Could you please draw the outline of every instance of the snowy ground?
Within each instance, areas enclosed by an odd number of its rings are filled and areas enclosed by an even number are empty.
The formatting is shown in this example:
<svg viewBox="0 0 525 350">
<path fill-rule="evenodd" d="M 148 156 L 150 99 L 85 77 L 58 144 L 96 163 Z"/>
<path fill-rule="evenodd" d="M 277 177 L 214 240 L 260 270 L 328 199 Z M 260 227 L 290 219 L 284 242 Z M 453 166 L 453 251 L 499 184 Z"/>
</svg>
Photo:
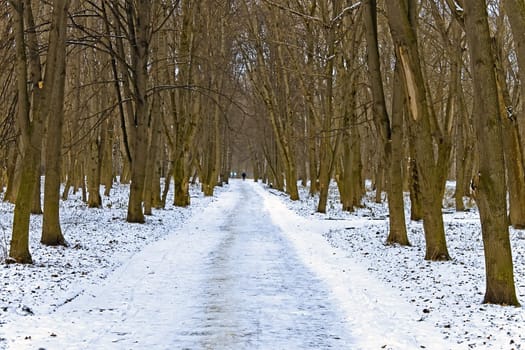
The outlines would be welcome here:
<svg viewBox="0 0 525 350">
<path fill-rule="evenodd" d="M 234 180 L 213 198 L 204 198 L 193 188 L 191 208 L 158 210 L 144 225 L 131 225 L 124 221 L 128 187 L 118 185 L 102 209 L 87 209 L 77 197 L 63 203 L 62 216 L 63 228 L 72 248 L 45 248 L 38 244 L 39 217 L 34 220 L 32 238 L 33 266 L 4 265 L 0 270 L 0 349 L 240 349 L 471 349 L 520 349 L 525 342 L 523 308 L 481 305 L 484 289 L 483 253 L 476 211 L 458 214 L 446 209 L 445 219 L 450 252 L 455 260 L 444 263 L 430 263 L 423 260 L 424 244 L 421 223 L 408 223 L 411 248 L 386 247 L 386 207 L 370 203 L 355 214 L 340 213 L 334 191 L 328 215 L 315 214 L 315 200 L 303 195 L 303 201 L 291 202 L 281 194 L 263 189 L 263 185 Z M 525 303 L 524 232 L 512 230 L 517 288 L 520 300 Z M 0 260 L 5 255 L 11 227 L 12 207 L 4 203 L 0 206 Z"/>
<path fill-rule="evenodd" d="M 485 287 L 483 247 L 478 212 L 471 202 L 466 204 L 472 208 L 466 212 L 456 213 L 453 209 L 453 201 L 450 197 L 454 190 L 450 182 L 447 186 L 447 197 L 444 201 L 444 217 L 448 248 L 453 260 L 448 262 L 429 262 L 424 260 L 425 248 L 422 223 L 406 221 L 411 247 L 394 247 L 385 245 L 388 225 L 388 210 L 386 206 L 373 203 L 374 193 L 370 193 L 364 201 L 365 207 L 351 214 L 340 211 L 337 192 L 332 188 L 328 213 L 324 215 L 315 213 L 317 199 L 308 197 L 306 188 L 302 188 L 301 201 L 295 202 L 283 199 L 289 209 L 322 226 L 319 230 L 332 246 L 338 248 L 369 272 L 374 278 L 388 286 L 394 294 L 413 305 L 419 316 L 420 323 L 435 327 L 449 343 L 449 349 L 525 349 L 525 313 L 523 308 L 505 307 L 482 304 Z M 510 229 L 514 261 L 515 280 L 519 301 L 525 304 L 525 231 Z"/>
</svg>

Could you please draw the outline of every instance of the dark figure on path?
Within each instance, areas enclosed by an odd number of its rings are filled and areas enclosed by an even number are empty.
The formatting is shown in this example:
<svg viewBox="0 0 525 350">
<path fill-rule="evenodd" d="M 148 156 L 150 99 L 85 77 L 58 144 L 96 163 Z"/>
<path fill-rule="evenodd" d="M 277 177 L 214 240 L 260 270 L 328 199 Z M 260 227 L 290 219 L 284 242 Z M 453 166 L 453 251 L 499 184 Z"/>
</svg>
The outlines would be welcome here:
<svg viewBox="0 0 525 350">
<path fill-rule="evenodd" d="M 246 174 L 244 171 L 241 176 L 242 176 L 243 182 L 246 178 Z"/>
</svg>

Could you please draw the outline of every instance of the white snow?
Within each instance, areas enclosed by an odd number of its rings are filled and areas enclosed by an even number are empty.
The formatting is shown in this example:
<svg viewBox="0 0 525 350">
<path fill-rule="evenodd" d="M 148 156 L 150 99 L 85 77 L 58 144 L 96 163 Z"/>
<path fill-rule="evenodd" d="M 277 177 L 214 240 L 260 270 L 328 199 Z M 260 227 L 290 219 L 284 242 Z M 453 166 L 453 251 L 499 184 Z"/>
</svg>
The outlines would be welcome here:
<svg viewBox="0 0 525 350">
<path fill-rule="evenodd" d="M 462 13 L 464 11 L 462 6 L 456 1 L 454 1 L 455 9 L 458 12 Z"/>
<path fill-rule="evenodd" d="M 331 23 L 334 23 L 338 21 L 343 17 L 346 12 L 352 11 L 358 9 L 361 5 L 361 1 L 359 1 L 356 3 L 346 7 L 337 15 L 331 20 Z"/>
<path fill-rule="evenodd" d="M 376 204 L 367 199 L 365 207 L 352 214 L 340 212 L 336 189 L 331 192 L 328 215 L 315 213 L 315 198 L 307 197 L 307 189 L 302 189 L 302 201 L 291 202 L 282 194 L 250 181 L 232 180 L 230 185 L 218 189 L 215 198 L 205 198 L 193 187 L 191 208 L 181 209 L 168 205 L 166 210 L 156 210 L 143 226 L 124 222 L 128 187 L 119 184 L 104 201 L 104 209 L 89 209 L 75 196 L 62 203 L 62 223 L 71 248 L 48 248 L 38 244 L 39 217 L 33 217 L 31 249 L 35 262 L 33 266 L 5 265 L 0 268 L 0 349 L 389 349 L 520 349 L 525 340 L 523 308 L 481 305 L 484 289 L 484 262 L 477 212 L 454 213 L 448 200 L 444 201 L 446 230 L 452 261 L 440 263 L 423 261 L 424 243 L 421 223 L 407 222 L 412 247 L 392 247 L 384 245 L 387 229 L 386 204 Z M 518 295 L 524 301 L 524 231 L 511 230 Z M 0 223 L 3 233 L 5 257 L 12 218 L 12 206 L 0 204 Z"/>
</svg>

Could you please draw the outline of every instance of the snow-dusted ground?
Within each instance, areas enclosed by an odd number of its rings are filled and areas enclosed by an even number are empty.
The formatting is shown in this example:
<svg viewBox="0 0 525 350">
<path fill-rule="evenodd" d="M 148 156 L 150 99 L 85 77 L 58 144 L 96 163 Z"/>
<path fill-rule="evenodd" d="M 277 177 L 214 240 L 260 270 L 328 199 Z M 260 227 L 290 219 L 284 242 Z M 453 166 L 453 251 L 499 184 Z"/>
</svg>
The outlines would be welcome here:
<svg viewBox="0 0 525 350">
<path fill-rule="evenodd" d="M 466 212 L 454 212 L 452 199 L 453 183 L 447 183 L 447 197 L 444 201 L 444 220 L 449 251 L 453 261 L 445 262 L 429 262 L 424 260 L 425 247 L 422 223 L 406 220 L 411 247 L 385 246 L 388 226 L 388 210 L 385 204 L 373 204 L 374 193 L 370 192 L 364 202 L 365 208 L 349 213 L 341 212 L 336 189 L 332 188 L 327 215 L 315 213 L 317 199 L 308 197 L 306 188 L 302 188 L 301 201 L 293 202 L 281 197 L 282 201 L 293 211 L 321 226 L 317 232 L 323 231 L 323 235 L 333 247 L 337 247 L 368 272 L 374 278 L 388 286 L 394 293 L 412 305 L 417 310 L 419 322 L 436 328 L 449 343 L 449 349 L 525 349 L 525 313 L 523 308 L 507 307 L 482 304 L 485 287 L 484 257 L 478 211 L 472 203 L 466 203 L 471 208 Z M 510 228 L 516 287 L 519 301 L 525 304 L 525 231 Z"/>
<path fill-rule="evenodd" d="M 481 305 L 484 289 L 483 253 L 476 211 L 444 214 L 452 262 L 432 263 L 424 261 L 424 244 L 421 224 L 408 222 L 411 248 L 384 246 L 387 224 L 385 207 L 367 202 L 367 206 L 354 214 L 342 213 L 338 208 L 336 192 L 331 195 L 331 206 L 328 215 L 315 214 L 315 200 L 303 195 L 303 201 L 291 202 L 281 195 L 252 182 L 234 180 L 213 198 L 204 198 L 193 188 L 191 208 L 156 210 L 143 226 L 124 222 L 128 187 L 118 185 L 102 209 L 87 209 L 77 197 L 62 203 L 63 230 L 72 248 L 49 248 L 38 245 L 39 217 L 35 218 L 32 236 L 33 266 L 4 265 L 0 270 L 0 349 L 215 349 L 470 349 L 520 349 L 525 337 L 522 308 Z M 524 302 L 524 232 L 511 230 L 519 299 Z M 0 208 L 1 239 L 5 250 L 9 238 L 13 207 L 3 203 Z"/>
</svg>

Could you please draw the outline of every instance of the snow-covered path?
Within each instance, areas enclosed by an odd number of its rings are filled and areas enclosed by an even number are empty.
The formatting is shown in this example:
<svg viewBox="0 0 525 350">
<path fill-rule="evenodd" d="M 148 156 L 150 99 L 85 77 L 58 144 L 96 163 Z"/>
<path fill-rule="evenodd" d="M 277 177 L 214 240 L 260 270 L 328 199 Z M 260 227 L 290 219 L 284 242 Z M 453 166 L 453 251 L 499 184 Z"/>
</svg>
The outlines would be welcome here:
<svg viewBox="0 0 525 350">
<path fill-rule="evenodd" d="M 251 349 L 255 348 L 276 349 L 316 349 L 341 348 L 349 345 L 350 340 L 343 317 L 331 301 L 326 286 L 301 263 L 288 242 L 263 209 L 263 198 L 255 192 L 248 183 L 237 183 L 235 204 L 223 223 L 216 227 L 221 237 L 219 242 L 203 261 L 202 277 L 199 281 L 199 290 L 192 303 L 193 317 L 178 331 L 187 341 L 183 346 L 190 348 L 199 347 L 213 349 Z"/>
<path fill-rule="evenodd" d="M 234 181 L 230 191 L 223 193 L 219 200 L 191 219 L 181 230 L 147 247 L 112 274 L 105 285 L 90 287 L 80 296 L 51 314 L 20 318 L 20 322 L 13 322 L 3 327 L 11 349 L 225 349 L 338 349 L 353 348 L 353 339 L 345 317 L 327 286 L 298 258 L 293 247 L 263 208 L 264 199 L 254 183 Z"/>
</svg>

